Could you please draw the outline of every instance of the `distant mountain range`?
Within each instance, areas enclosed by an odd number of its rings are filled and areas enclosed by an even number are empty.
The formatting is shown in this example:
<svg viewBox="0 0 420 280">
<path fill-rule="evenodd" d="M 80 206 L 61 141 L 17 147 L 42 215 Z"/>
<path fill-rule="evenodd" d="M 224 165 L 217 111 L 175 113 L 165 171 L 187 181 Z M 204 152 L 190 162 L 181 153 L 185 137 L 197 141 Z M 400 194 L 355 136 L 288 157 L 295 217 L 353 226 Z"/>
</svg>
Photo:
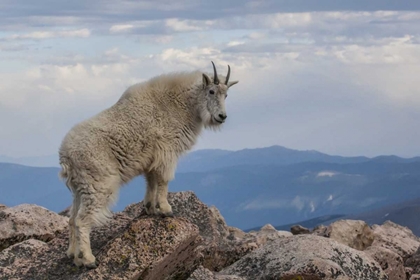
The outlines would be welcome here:
<svg viewBox="0 0 420 280">
<path fill-rule="evenodd" d="M 394 156 L 382 156 L 373 158 L 332 156 L 315 151 L 297 151 L 278 146 L 264 148 L 235 151 L 213 150 L 202 150 L 189 153 L 180 160 L 175 180 L 170 183 L 170 191 L 192 190 L 206 203 L 217 207 L 230 225 L 245 229 L 256 227 L 269 223 L 275 225 L 285 225 L 323 216 L 359 214 L 398 203 L 402 205 L 407 201 L 420 197 L 420 157 L 407 159 Z M 7 163 L 2 163 L 0 167 L 0 203 L 11 206 L 22 203 L 35 203 L 46 207 L 54 211 L 61 211 L 71 203 L 71 194 L 58 177 L 59 168 L 31 167 Z M 121 210 L 130 203 L 137 202 L 143 199 L 145 185 L 143 177 L 138 177 L 121 190 L 119 202 L 113 210 Z"/>
<path fill-rule="evenodd" d="M 31 157 L 24 157 L 16 158 L 4 156 L 0 155 L 0 162 L 7 163 L 11 163 L 29 166 L 36 167 L 59 167 L 58 156 L 58 151 L 56 155 L 37 156 Z"/>
<path fill-rule="evenodd" d="M 369 161 L 396 163 L 403 163 L 416 162 L 420 161 L 420 157 L 406 158 L 391 155 L 389 156 L 380 156 L 372 158 L 362 156 L 354 157 L 333 156 L 313 150 L 302 151 L 290 149 L 280 146 L 270 146 L 272 147 L 249 149 L 245 149 L 237 151 L 232 151 L 216 149 L 205 149 L 192 152 L 181 158 L 178 165 L 177 172 L 188 172 L 207 171 L 220 168 L 239 165 L 257 165 L 261 164 L 266 165 L 274 164 L 277 165 L 288 165 L 297 163 L 308 162 L 341 163 L 359 163 Z M 54 155 L 15 158 L 0 155 L 0 162 L 8 163 L 12 163 L 36 167 L 59 167 L 58 153 Z"/>
</svg>

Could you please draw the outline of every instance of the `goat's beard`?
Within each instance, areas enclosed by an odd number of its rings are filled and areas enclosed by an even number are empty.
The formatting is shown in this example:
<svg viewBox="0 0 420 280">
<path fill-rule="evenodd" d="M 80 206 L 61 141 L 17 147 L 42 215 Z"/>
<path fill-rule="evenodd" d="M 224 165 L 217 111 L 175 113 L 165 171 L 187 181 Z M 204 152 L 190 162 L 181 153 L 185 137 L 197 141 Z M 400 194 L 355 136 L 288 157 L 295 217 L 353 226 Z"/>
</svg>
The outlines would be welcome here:
<svg viewBox="0 0 420 280">
<path fill-rule="evenodd" d="M 203 124 L 206 129 L 210 129 L 215 131 L 219 131 L 220 130 L 223 123 L 221 123 L 217 122 L 210 112 L 206 110 L 203 110 L 201 113 L 201 119 Z"/>
</svg>

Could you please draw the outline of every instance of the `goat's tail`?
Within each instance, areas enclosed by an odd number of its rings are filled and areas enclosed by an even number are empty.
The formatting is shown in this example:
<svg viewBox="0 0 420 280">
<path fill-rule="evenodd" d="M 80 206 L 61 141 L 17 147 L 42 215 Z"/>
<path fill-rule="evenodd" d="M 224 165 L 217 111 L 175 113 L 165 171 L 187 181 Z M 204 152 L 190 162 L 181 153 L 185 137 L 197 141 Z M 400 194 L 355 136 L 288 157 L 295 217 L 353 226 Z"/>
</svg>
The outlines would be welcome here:
<svg viewBox="0 0 420 280">
<path fill-rule="evenodd" d="M 73 193 L 73 188 L 71 187 L 70 180 L 71 179 L 70 172 L 70 166 L 67 164 L 63 162 L 60 162 L 61 170 L 59 173 L 59 177 L 63 180 L 65 180 L 65 183 L 68 189 Z"/>
</svg>

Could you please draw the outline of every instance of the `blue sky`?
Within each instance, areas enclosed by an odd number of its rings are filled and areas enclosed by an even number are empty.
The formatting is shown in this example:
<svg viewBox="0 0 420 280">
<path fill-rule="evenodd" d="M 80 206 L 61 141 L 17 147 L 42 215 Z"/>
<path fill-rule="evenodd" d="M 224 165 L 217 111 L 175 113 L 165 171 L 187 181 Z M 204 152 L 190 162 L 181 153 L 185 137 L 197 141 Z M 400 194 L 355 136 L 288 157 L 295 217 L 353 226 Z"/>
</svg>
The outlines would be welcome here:
<svg viewBox="0 0 420 280">
<path fill-rule="evenodd" d="M 0 154 L 13 157 L 55 154 L 65 133 L 76 123 L 95 114 L 113 104 L 127 87 L 165 72 L 196 69 L 211 71 L 210 60 L 214 60 L 220 72 L 225 71 L 228 63 L 232 68 L 232 79 L 241 81 L 231 89 L 227 100 L 228 122 L 220 132 L 204 132 L 195 149 L 206 148 L 237 149 L 279 145 L 302 150 L 314 149 L 333 154 L 374 156 L 381 154 L 396 154 L 402 156 L 420 155 L 420 44 L 420 2 L 379 0 L 365 1 L 339 1 L 335 0 L 243 1 L 117 1 L 0 1 Z"/>
</svg>

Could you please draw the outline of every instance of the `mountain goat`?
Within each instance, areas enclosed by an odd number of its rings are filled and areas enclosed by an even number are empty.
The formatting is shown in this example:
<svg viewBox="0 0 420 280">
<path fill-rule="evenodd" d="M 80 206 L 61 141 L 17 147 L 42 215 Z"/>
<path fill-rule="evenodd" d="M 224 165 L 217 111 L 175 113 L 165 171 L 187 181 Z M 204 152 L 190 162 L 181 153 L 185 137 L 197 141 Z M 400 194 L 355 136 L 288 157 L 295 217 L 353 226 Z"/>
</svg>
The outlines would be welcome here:
<svg viewBox="0 0 420 280">
<path fill-rule="evenodd" d="M 69 222 L 69 247 L 66 254 L 74 260 L 75 265 L 93 268 L 97 266 L 96 260 L 92 253 L 90 243 L 91 226 L 104 225 L 112 215 L 109 207 L 117 200 L 119 187 L 137 176 L 144 175 L 147 185 L 144 203 L 148 215 L 172 216 L 172 209 L 167 200 L 168 182 L 173 179 L 178 159 L 182 154 L 191 149 L 203 128 L 216 128 L 226 121 L 225 99 L 228 89 L 239 81 L 229 81 L 230 73 L 229 64 L 226 77 L 218 75 L 213 61 L 213 79 L 206 74 L 197 71 L 186 73 L 174 73 L 162 75 L 129 87 L 114 105 L 89 119 L 82 122 L 73 127 L 64 138 L 59 151 L 61 169 L 60 176 L 64 179 L 73 196 Z"/>
</svg>

